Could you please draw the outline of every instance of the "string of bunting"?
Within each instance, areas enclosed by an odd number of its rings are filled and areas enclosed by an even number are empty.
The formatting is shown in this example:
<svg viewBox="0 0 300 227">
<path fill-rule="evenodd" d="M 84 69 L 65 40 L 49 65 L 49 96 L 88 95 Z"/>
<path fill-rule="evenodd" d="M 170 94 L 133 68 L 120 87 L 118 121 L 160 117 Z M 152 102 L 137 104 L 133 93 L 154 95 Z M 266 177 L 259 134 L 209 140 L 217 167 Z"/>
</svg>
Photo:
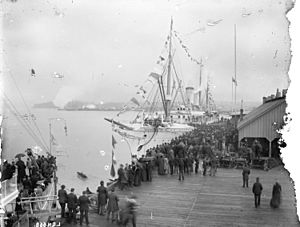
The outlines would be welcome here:
<svg viewBox="0 0 300 227">
<path fill-rule="evenodd" d="M 168 49 L 168 45 L 170 40 L 170 36 L 168 34 L 166 41 L 165 41 L 163 50 L 161 51 L 161 55 L 159 56 L 157 61 L 156 64 L 161 65 L 159 64 L 164 64 L 162 63 L 166 60 L 165 57 L 162 56 L 164 51 Z"/>
<path fill-rule="evenodd" d="M 174 34 L 175 36 L 178 40 L 181 46 L 186 53 L 189 59 L 193 62 L 199 65 L 201 65 L 201 62 L 196 59 L 193 57 L 192 56 L 189 51 L 189 50 L 185 44 L 184 44 L 182 40 L 179 36 L 177 31 L 174 31 Z"/>
</svg>

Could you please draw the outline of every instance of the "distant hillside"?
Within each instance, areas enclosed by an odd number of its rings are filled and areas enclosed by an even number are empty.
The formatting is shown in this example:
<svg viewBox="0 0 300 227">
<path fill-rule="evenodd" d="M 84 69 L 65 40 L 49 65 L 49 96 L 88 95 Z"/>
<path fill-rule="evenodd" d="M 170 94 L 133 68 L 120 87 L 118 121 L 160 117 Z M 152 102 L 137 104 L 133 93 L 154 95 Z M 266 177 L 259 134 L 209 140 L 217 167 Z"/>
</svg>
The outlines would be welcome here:
<svg viewBox="0 0 300 227">
<path fill-rule="evenodd" d="M 57 109 L 58 107 L 54 105 L 55 104 L 51 101 L 49 102 L 48 102 L 36 104 L 33 105 L 33 108 L 44 108 Z"/>
</svg>

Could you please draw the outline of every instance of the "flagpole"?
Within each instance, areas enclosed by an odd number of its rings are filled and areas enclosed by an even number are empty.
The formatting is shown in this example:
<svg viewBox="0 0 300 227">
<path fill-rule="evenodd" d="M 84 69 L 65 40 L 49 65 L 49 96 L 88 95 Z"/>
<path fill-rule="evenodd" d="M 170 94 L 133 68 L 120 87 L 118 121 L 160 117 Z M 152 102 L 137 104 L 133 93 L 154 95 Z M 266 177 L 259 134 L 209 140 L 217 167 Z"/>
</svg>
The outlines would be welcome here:
<svg viewBox="0 0 300 227">
<path fill-rule="evenodd" d="M 54 138 L 52 134 L 52 126 L 51 121 L 56 120 L 56 121 L 63 120 L 64 120 L 65 125 L 64 127 L 66 135 L 67 135 L 67 131 L 66 120 L 62 118 L 51 118 L 47 119 L 49 120 L 49 139 L 50 145 L 49 143 L 50 147 L 49 145 L 50 150 L 50 154 L 52 157 L 52 145 Z M 56 160 L 54 163 L 54 170 L 53 174 L 54 182 L 54 196 L 58 195 L 57 194 L 57 182 L 58 180 L 56 174 L 57 169 Z"/>
<path fill-rule="evenodd" d="M 234 99 L 234 103 L 236 107 L 236 89 L 237 85 L 236 70 L 236 64 L 237 66 L 236 61 L 236 24 L 234 24 L 234 68 L 235 84 Z"/>
<path fill-rule="evenodd" d="M 58 195 L 57 194 L 57 183 L 56 168 L 56 161 L 55 161 L 53 174 L 54 182 L 54 196 Z M 49 143 L 50 147 L 49 145 L 50 153 L 51 156 L 52 154 L 52 131 L 51 133 L 52 129 L 51 131 L 52 126 L 51 123 L 51 119 L 49 119 L 49 139 L 50 145 Z"/>
<path fill-rule="evenodd" d="M 49 141 L 50 145 L 49 143 L 50 154 L 52 155 L 52 138 L 51 134 L 52 136 L 51 129 L 51 120 L 49 120 Z"/>
</svg>

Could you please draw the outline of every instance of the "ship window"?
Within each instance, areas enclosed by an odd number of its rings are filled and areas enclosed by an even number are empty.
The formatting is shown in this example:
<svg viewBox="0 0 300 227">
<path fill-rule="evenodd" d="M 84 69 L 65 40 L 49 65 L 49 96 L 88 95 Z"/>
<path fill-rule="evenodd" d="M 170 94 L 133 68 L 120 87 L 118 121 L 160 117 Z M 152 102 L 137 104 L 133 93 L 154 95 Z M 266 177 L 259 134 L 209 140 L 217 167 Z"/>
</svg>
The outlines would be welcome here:
<svg viewBox="0 0 300 227">
<path fill-rule="evenodd" d="M 180 118 L 180 115 L 178 115 L 178 118 Z"/>
<path fill-rule="evenodd" d="M 184 118 L 185 118 L 184 114 L 183 117 Z"/>
</svg>

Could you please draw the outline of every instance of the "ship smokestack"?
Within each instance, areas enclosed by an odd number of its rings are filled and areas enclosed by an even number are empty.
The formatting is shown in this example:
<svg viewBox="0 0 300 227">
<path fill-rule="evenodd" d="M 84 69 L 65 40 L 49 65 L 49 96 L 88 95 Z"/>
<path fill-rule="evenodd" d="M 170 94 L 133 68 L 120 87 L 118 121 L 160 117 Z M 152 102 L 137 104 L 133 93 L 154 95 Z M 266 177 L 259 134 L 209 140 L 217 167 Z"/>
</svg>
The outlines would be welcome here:
<svg viewBox="0 0 300 227">
<path fill-rule="evenodd" d="M 194 87 L 186 87 L 186 94 L 187 100 L 187 104 L 190 105 L 192 104 L 194 100 L 193 101 Z"/>
</svg>

